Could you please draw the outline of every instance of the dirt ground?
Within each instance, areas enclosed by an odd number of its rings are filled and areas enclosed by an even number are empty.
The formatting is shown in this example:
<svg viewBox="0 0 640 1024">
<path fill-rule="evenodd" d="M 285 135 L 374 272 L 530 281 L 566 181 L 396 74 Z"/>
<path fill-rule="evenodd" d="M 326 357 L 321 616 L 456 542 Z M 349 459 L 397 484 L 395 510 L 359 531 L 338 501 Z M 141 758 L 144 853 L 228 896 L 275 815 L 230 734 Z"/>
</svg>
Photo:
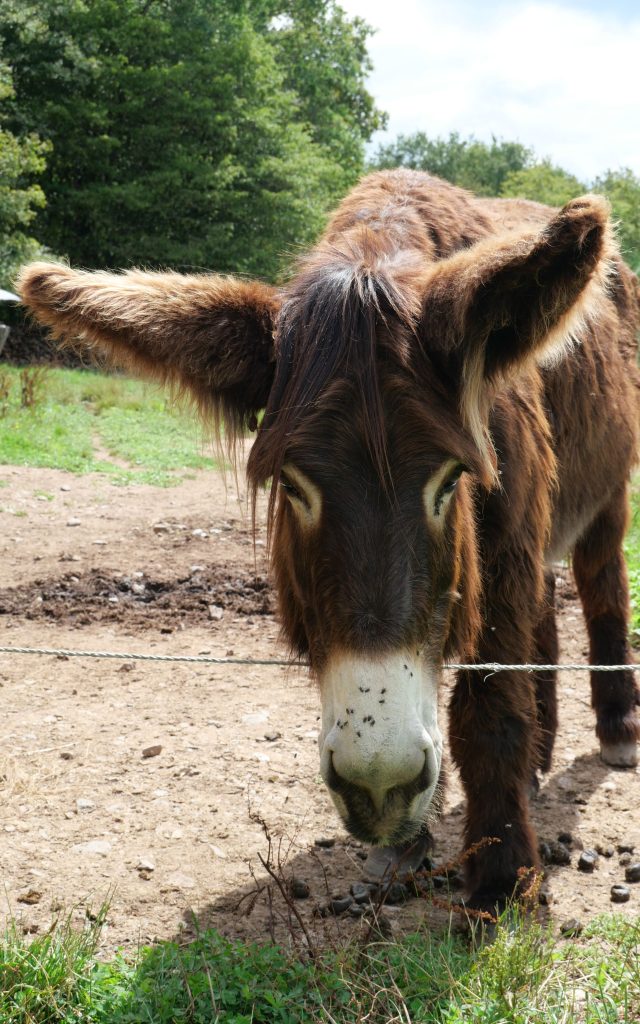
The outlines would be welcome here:
<svg viewBox="0 0 640 1024">
<path fill-rule="evenodd" d="M 313 911 L 333 894 L 344 894 L 361 876 L 363 850 L 343 830 L 318 774 L 319 699 L 304 670 L 271 666 L 146 663 L 0 654 L 0 868 L 4 889 L 2 919 L 11 916 L 25 933 L 44 932 L 56 914 L 71 912 L 78 921 L 111 900 L 102 942 L 104 953 L 172 937 L 189 938 L 195 927 L 214 926 L 228 936 L 286 939 L 290 914 L 259 860 L 268 858 L 268 828 L 273 861 L 310 885 L 311 897 L 293 904 L 312 940 L 345 936 L 359 924 L 351 918 L 321 919 Z M 117 488 L 97 475 L 78 477 L 52 470 L 5 467 L 0 471 L 0 644 L 163 654 L 211 654 L 261 659 L 282 656 L 267 576 L 263 531 L 254 550 L 244 495 L 216 472 L 203 472 L 170 490 L 140 486 Z M 556 923 L 613 909 L 634 916 L 640 911 L 640 884 L 631 886 L 631 901 L 615 909 L 610 902 L 611 884 L 625 881 L 618 854 L 601 858 L 593 875 L 578 871 L 579 847 L 627 843 L 640 852 L 640 772 L 611 770 L 598 760 L 586 675 L 565 672 L 560 676 L 561 726 L 553 769 L 532 806 L 539 837 L 553 841 L 561 831 L 573 834 L 572 864 L 547 870 L 548 913 Z M 453 860 L 460 851 L 463 808 L 460 782 L 451 768 L 444 814 L 435 832 L 437 863 Z M 563 659 L 587 660 L 583 626 L 570 579 L 563 573 L 559 591 Z M 384 909 L 394 933 L 442 919 L 444 912 L 422 898 Z M 315 845 L 322 838 L 336 839 L 330 848 Z"/>
</svg>

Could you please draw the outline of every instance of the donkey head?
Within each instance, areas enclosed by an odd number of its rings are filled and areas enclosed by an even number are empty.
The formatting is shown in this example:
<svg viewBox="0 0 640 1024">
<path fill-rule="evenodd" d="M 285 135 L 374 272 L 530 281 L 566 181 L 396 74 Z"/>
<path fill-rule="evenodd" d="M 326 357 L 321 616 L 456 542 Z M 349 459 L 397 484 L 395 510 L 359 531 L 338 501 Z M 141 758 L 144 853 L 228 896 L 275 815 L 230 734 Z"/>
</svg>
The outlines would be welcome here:
<svg viewBox="0 0 640 1024">
<path fill-rule="evenodd" d="M 418 833 L 434 800 L 443 756 L 437 718 L 438 683 L 444 659 L 453 654 L 472 656 L 481 613 L 473 502 L 473 488 L 494 486 L 497 465 L 488 426 L 491 404 L 511 375 L 534 369 L 535 362 L 562 349 L 581 323 L 603 271 L 608 216 L 603 201 L 589 197 L 570 203 L 537 235 L 489 240 L 437 263 L 426 263 L 416 251 L 402 251 L 362 228 L 347 233 L 339 246 L 321 243 L 289 286 L 282 291 L 232 278 L 131 272 L 121 275 L 75 272 L 63 266 L 39 263 L 23 270 L 20 285 L 23 300 L 57 337 L 81 342 L 142 375 L 168 382 L 194 395 L 204 415 L 214 418 L 232 444 L 265 408 L 247 469 L 254 491 L 271 479 L 270 533 L 283 630 L 293 650 L 309 658 L 322 695 L 321 771 L 339 811 L 351 832 L 369 842 L 389 845 Z"/>
</svg>

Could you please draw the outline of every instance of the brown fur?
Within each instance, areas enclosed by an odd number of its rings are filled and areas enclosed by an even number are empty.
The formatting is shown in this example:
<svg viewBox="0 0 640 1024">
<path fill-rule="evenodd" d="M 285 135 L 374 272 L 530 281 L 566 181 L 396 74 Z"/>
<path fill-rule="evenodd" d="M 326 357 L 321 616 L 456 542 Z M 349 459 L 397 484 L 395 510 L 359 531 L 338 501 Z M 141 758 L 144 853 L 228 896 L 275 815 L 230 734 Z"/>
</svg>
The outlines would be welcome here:
<svg viewBox="0 0 640 1024">
<path fill-rule="evenodd" d="M 557 649 L 549 559 L 571 552 L 596 662 L 627 662 L 628 595 L 621 545 L 626 519 L 626 481 L 637 452 L 636 330 L 640 321 L 637 281 L 619 258 L 602 198 L 586 196 L 557 211 L 517 200 L 483 200 L 418 172 L 397 171 L 367 177 L 342 203 L 319 243 L 281 293 L 262 285 L 212 276 L 78 274 L 66 268 L 40 264 L 24 270 L 20 285 L 25 302 L 60 337 L 76 336 L 138 372 L 179 383 L 236 434 L 261 407 L 267 407 L 247 468 L 253 488 L 273 480 L 270 513 L 274 568 L 285 637 L 320 672 L 333 651 L 344 649 L 368 653 L 414 644 L 436 661 L 453 654 L 495 662 L 556 661 Z M 469 858 L 468 881 L 475 906 L 491 906 L 514 890 L 519 868 L 537 864 L 536 844 L 528 816 L 527 794 L 534 768 L 549 768 L 556 724 L 554 673 L 460 673 L 451 702 L 451 747 L 468 795 L 467 844 L 489 836 L 502 840 Z M 591 680 L 598 736 L 609 744 L 637 739 L 636 691 L 631 672 Z M 449 459 L 465 466 L 441 529 L 422 507 L 425 482 Z M 303 473 L 323 495 L 321 520 L 303 529 L 299 513 L 306 500 L 286 474 L 287 463 Z"/>
</svg>

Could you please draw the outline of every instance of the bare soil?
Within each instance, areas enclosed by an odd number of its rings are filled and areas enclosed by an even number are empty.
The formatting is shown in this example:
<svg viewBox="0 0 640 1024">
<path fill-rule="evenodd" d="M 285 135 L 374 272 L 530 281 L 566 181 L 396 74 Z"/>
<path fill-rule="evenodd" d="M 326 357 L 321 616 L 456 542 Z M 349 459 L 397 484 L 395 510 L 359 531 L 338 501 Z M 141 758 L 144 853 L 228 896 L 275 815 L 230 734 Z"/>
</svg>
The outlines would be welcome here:
<svg viewBox="0 0 640 1024">
<path fill-rule="evenodd" d="M 318 774 L 319 697 L 302 668 L 89 660 L 68 657 L 0 654 L 0 867 L 4 889 L 2 919 L 13 918 L 26 934 L 45 931 L 56 914 L 92 915 L 107 896 L 111 902 L 103 938 L 104 953 L 172 937 L 187 939 L 197 927 L 214 926 L 227 935 L 262 940 L 307 930 L 311 942 L 347 937 L 359 924 L 348 917 L 321 919 L 313 911 L 361 877 L 363 849 L 343 831 Z M 267 574 L 262 518 L 255 548 L 243 493 L 215 472 L 202 472 L 172 490 L 136 485 L 120 489 L 97 476 L 76 477 L 59 471 L 6 467 L 0 473 L 0 644 L 163 654 L 196 654 L 263 659 L 283 657 Z M 540 837 L 554 840 L 561 831 L 574 836 L 571 866 L 549 868 L 545 882 L 550 902 L 544 910 L 557 923 L 614 909 L 634 917 L 640 910 L 640 884 L 632 885 L 630 902 L 612 908 L 610 886 L 625 879 L 619 856 L 601 857 L 592 875 L 577 869 L 580 848 L 628 842 L 640 861 L 640 772 L 610 769 L 598 759 L 586 674 L 565 672 L 560 675 L 561 726 L 553 768 L 531 808 Z M 437 863 L 455 860 L 462 846 L 463 803 L 460 782 L 451 768 L 444 814 L 435 832 Z M 563 660 L 587 661 L 584 629 L 570 578 L 560 571 L 560 617 Z M 384 909 L 395 933 L 442 921 L 447 913 L 426 899 Z M 312 895 L 292 903 L 301 920 L 295 920 L 260 861 L 269 857 L 269 832 L 272 859 L 285 879 L 293 875 L 308 882 Z M 332 848 L 316 846 L 318 838 L 336 839 Z"/>
</svg>

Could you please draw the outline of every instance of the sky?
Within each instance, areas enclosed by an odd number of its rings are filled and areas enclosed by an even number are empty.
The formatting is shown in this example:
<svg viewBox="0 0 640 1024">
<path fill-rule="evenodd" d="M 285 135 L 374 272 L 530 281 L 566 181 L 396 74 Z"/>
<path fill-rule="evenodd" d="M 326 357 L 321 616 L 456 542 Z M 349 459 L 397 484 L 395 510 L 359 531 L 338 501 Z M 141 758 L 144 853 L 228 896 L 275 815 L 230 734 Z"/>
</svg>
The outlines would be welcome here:
<svg viewBox="0 0 640 1024">
<path fill-rule="evenodd" d="M 454 131 L 488 141 L 494 136 L 530 145 L 540 158 L 547 157 L 587 183 L 610 168 L 628 167 L 640 177 L 640 0 L 534 0 L 527 2 L 496 0 L 338 0 L 349 16 L 359 15 L 377 31 L 368 42 L 374 70 L 367 84 L 378 105 L 389 114 L 388 132 L 376 135 L 374 142 L 392 141 L 397 135 L 424 131 L 430 136 L 445 136 Z"/>
</svg>

